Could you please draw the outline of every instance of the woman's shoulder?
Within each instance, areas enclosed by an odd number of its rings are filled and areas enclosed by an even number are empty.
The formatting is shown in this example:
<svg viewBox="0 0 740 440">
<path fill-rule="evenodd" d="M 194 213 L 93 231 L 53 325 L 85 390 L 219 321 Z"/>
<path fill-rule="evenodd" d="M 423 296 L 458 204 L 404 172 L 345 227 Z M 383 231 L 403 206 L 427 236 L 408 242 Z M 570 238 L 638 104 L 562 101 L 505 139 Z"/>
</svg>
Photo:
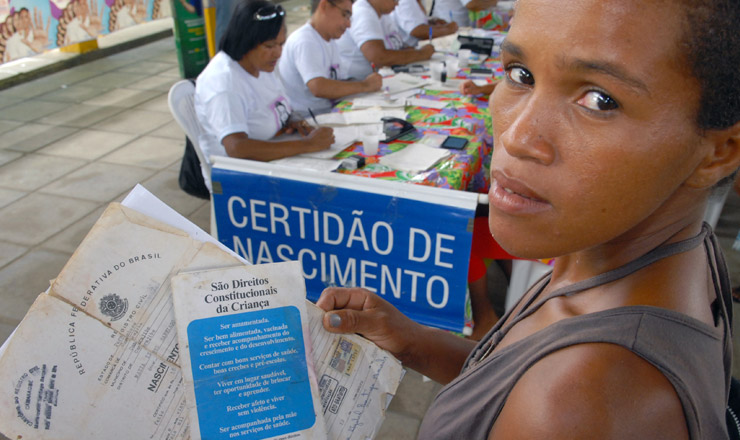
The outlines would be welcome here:
<svg viewBox="0 0 740 440">
<path fill-rule="evenodd" d="M 515 438 L 534 438 L 546 431 L 549 439 L 586 438 L 616 439 L 621 438 L 688 438 L 681 402 L 670 382 L 657 368 L 629 350 L 614 344 L 590 343 L 571 346 L 547 355 L 530 367 L 514 386 L 492 430 L 492 437 Z"/>
</svg>

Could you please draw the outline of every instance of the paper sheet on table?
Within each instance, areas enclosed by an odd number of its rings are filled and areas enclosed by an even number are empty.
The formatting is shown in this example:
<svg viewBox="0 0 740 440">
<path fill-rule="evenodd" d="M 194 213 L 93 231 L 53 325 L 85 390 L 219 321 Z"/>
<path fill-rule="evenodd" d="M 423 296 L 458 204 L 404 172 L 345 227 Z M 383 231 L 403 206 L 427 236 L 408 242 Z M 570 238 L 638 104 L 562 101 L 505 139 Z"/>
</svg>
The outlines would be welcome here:
<svg viewBox="0 0 740 440">
<path fill-rule="evenodd" d="M 295 157 L 297 158 L 327 159 L 331 158 L 360 139 L 364 133 L 368 132 L 377 133 L 382 133 L 382 123 L 376 123 L 374 124 L 353 125 L 343 126 L 337 126 L 333 127 L 335 139 L 334 143 L 328 150 L 324 150 L 317 152 L 305 153 Z M 310 169 L 317 169 L 321 165 L 317 163 L 311 164 L 306 163 Z M 340 161 L 333 161 L 338 168 Z"/>
<path fill-rule="evenodd" d="M 394 76 L 383 78 L 383 90 L 392 95 L 406 90 L 422 88 L 426 84 L 430 82 L 430 80 L 405 73 L 399 73 Z"/>
<path fill-rule="evenodd" d="M 429 90 L 455 91 L 459 91 L 460 84 L 465 80 L 459 79 L 449 79 L 443 83 L 441 82 L 434 82 L 429 84 L 424 87 L 424 89 Z"/>
<path fill-rule="evenodd" d="M 289 157 L 271 161 L 271 163 L 276 164 L 303 169 L 313 170 L 321 172 L 331 172 L 335 170 L 340 166 L 341 162 L 336 160 L 313 157 L 309 156 L 316 153 L 308 153 L 300 155 Z M 334 151 L 328 149 L 318 153 L 323 153 L 327 154 L 332 153 L 327 157 L 331 157 L 342 149 Z"/>
<path fill-rule="evenodd" d="M 387 406 L 396 392 L 404 373 L 401 363 L 389 353 L 365 339 L 353 334 L 339 335 L 327 332 L 323 329 L 322 322 L 323 311 L 311 303 L 306 303 L 312 337 L 315 366 L 321 392 L 321 401 L 330 439 L 362 439 L 373 438 L 382 424 Z"/>
<path fill-rule="evenodd" d="M 405 119 L 406 115 L 405 111 L 401 109 L 385 109 L 371 108 L 369 109 L 345 112 L 326 113 L 315 117 L 320 125 L 344 125 L 367 124 L 375 124 L 380 123 L 383 117 L 395 117 Z"/>
<path fill-rule="evenodd" d="M 439 109 L 445 108 L 450 103 L 447 101 L 442 101 L 423 98 L 411 98 L 407 100 L 407 104 L 411 106 L 428 108 Z"/>
<path fill-rule="evenodd" d="M 405 105 L 405 99 L 390 99 L 379 94 L 375 95 L 357 98 L 352 101 L 352 110 L 358 110 L 376 107 L 385 108 L 403 108 Z"/>
<path fill-rule="evenodd" d="M 415 172 L 424 171 L 430 168 L 442 159 L 450 155 L 449 150 L 431 147 L 420 143 L 413 143 L 398 151 L 380 158 L 380 164 L 396 169 L 406 171 L 411 173 Z"/>
<path fill-rule="evenodd" d="M 436 52 L 456 52 L 460 49 L 460 44 L 457 38 L 457 33 L 449 35 L 432 39 L 432 44 L 434 47 Z"/>
</svg>

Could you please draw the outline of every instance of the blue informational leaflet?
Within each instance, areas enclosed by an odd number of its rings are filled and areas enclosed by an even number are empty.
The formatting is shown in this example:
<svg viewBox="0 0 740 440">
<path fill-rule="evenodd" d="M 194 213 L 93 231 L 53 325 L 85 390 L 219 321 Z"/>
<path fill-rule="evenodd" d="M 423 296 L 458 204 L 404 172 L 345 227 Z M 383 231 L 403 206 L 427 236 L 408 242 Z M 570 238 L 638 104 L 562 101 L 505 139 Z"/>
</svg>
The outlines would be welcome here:
<svg viewBox="0 0 740 440">
<path fill-rule="evenodd" d="M 306 346 L 308 323 L 305 307 L 305 287 L 299 262 L 288 262 L 265 265 L 236 267 L 178 274 L 172 279 L 173 299 L 183 359 L 183 372 L 188 390 L 192 439 L 263 439 L 326 438 L 316 379 Z"/>
</svg>

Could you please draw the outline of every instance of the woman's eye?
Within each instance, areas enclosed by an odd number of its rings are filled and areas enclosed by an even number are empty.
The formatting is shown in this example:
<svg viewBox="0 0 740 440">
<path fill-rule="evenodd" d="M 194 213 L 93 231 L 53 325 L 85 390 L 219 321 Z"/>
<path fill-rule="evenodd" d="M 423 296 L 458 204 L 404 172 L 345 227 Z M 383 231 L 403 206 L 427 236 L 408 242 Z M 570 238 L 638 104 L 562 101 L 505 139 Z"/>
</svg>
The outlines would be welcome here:
<svg viewBox="0 0 740 440">
<path fill-rule="evenodd" d="M 617 109 L 619 106 L 617 102 L 612 98 L 604 93 L 599 91 L 588 91 L 582 98 L 577 101 L 578 104 L 595 111 L 608 111 Z"/>
<path fill-rule="evenodd" d="M 534 79 L 532 74 L 528 70 L 521 67 L 514 66 L 507 69 L 507 75 L 509 79 L 516 83 L 530 86 L 534 84 Z"/>
</svg>

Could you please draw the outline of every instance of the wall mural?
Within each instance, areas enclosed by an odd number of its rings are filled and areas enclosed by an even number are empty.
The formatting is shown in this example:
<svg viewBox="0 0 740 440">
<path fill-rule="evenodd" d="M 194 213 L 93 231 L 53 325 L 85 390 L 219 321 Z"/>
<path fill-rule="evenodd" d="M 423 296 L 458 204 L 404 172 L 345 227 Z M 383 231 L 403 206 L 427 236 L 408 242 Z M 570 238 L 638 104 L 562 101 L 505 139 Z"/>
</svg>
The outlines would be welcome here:
<svg viewBox="0 0 740 440">
<path fill-rule="evenodd" d="M 45 50 L 93 39 L 100 35 L 123 29 L 147 21 L 172 16 L 170 0 L 0 0 L 0 64 L 38 54 Z"/>
</svg>

